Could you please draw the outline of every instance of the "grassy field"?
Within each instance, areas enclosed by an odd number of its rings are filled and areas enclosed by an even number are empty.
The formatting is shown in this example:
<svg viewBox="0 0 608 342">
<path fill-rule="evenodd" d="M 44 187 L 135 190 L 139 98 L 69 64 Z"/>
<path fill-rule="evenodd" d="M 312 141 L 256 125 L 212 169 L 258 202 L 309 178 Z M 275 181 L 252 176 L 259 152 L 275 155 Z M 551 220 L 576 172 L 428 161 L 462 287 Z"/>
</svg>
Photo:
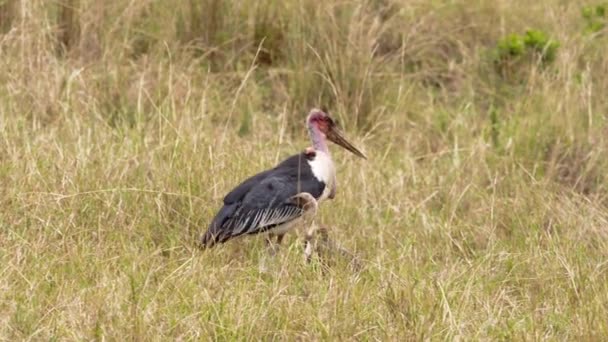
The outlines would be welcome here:
<svg viewBox="0 0 608 342">
<path fill-rule="evenodd" d="M 0 0 L 0 340 L 21 340 L 598 340 L 608 339 L 608 111 L 607 6 L 599 2 L 497 0 L 410 1 L 390 0 L 186 1 Z M 366 162 L 330 145 L 338 168 L 338 196 L 323 205 L 318 220 L 329 228 L 331 238 L 358 256 L 361 268 L 353 269 L 347 260 L 335 255 L 327 268 L 317 261 L 305 266 L 298 234 L 290 234 L 267 273 L 258 272 L 265 245 L 260 237 L 249 237 L 203 252 L 194 245 L 221 204 L 222 197 L 240 181 L 309 146 L 303 122 L 310 108 L 325 106 L 369 158 Z"/>
</svg>

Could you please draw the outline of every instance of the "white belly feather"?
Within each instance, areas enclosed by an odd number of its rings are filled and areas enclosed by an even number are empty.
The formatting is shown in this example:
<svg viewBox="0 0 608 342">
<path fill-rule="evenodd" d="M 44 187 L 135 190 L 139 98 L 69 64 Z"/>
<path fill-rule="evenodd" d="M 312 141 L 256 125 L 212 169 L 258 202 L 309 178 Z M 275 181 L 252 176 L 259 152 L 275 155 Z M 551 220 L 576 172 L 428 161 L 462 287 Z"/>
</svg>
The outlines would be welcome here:
<svg viewBox="0 0 608 342">
<path fill-rule="evenodd" d="M 317 150 L 314 159 L 308 161 L 311 168 L 313 174 L 317 180 L 324 182 L 326 186 L 321 196 L 318 201 L 322 201 L 328 198 L 331 192 L 331 190 L 335 185 L 336 178 L 335 177 L 335 168 L 332 160 L 329 155 L 322 151 Z"/>
</svg>

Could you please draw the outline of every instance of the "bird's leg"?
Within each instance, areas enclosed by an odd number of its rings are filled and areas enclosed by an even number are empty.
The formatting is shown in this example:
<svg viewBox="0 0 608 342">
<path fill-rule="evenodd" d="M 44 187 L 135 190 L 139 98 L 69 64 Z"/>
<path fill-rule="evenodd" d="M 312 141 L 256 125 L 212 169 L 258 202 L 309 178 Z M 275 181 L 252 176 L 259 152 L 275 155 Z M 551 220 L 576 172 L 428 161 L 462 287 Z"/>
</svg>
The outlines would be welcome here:
<svg viewBox="0 0 608 342">
<path fill-rule="evenodd" d="M 312 255 L 314 250 L 314 236 L 317 229 L 314 219 L 309 226 L 305 233 L 304 240 L 304 253 L 305 261 L 306 263 L 310 263 L 312 259 Z"/>
<path fill-rule="evenodd" d="M 273 241 L 274 235 L 273 233 L 269 233 L 266 238 L 266 245 L 268 252 L 271 256 L 274 256 L 276 254 L 278 245 L 275 248 L 275 245 Z"/>
<path fill-rule="evenodd" d="M 278 246 L 273 241 L 274 235 L 273 233 L 269 233 L 265 238 L 266 250 L 264 254 L 261 258 L 259 268 L 260 273 L 267 273 L 268 271 L 268 259 L 274 258 L 277 252 Z"/>
<path fill-rule="evenodd" d="M 293 201 L 304 210 L 303 216 L 304 226 L 306 229 L 304 237 L 304 257 L 306 263 L 310 263 L 314 249 L 313 243 L 314 235 L 316 230 L 316 226 L 314 220 L 318 206 L 316 199 L 312 195 L 308 193 L 301 193 L 291 198 Z"/>
</svg>

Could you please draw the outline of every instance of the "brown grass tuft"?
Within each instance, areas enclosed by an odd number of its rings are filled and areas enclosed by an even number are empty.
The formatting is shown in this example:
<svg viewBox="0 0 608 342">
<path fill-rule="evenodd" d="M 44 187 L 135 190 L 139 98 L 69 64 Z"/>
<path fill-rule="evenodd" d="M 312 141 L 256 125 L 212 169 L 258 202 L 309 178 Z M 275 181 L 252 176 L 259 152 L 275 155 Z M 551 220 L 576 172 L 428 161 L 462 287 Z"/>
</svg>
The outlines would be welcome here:
<svg viewBox="0 0 608 342">
<path fill-rule="evenodd" d="M 608 220 L 606 165 L 607 63 L 604 31 L 588 34 L 580 3 L 552 0 L 536 3 L 528 1 L 252 1 L 28 1 L 0 0 L 0 339 L 209 339 L 220 340 L 251 339 L 510 340 L 515 339 L 606 340 Z M 320 207 L 319 222 L 327 228 L 328 241 L 343 250 L 307 266 L 302 263 L 301 241 L 291 234 L 265 274 L 257 272 L 264 253 L 262 238 L 248 237 L 202 253 L 194 245 L 218 208 L 225 193 L 243 179 L 308 146 L 302 123 L 312 106 L 326 106 L 351 138 L 371 158 L 365 163 L 332 146 L 338 172 L 338 197 Z M 540 30 L 561 43 L 553 61 L 520 58 L 500 74 L 495 66 L 498 41 L 509 34 L 530 29 Z"/>
</svg>

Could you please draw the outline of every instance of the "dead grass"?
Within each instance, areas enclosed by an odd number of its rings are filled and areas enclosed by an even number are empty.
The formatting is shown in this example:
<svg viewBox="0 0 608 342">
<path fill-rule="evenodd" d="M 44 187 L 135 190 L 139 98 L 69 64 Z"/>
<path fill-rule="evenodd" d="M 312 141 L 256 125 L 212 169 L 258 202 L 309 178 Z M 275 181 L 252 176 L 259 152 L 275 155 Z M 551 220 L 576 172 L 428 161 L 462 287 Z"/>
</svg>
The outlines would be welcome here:
<svg viewBox="0 0 608 342">
<path fill-rule="evenodd" d="M 604 56 L 605 34 L 585 35 L 579 4 L 550 0 L 538 3 L 522 1 L 433 2 L 419 1 L 296 1 L 111 2 L 82 1 L 0 1 L 0 338 L 4 340 L 172 339 L 257 340 L 261 339 L 500 340 L 603 340 L 608 334 L 605 323 L 608 301 L 608 227 L 606 161 L 607 63 Z M 310 107 L 325 105 L 371 158 L 365 163 L 333 147 L 339 173 L 337 198 L 323 207 L 319 216 L 333 240 L 358 256 L 361 268 L 356 270 L 335 254 L 329 267 L 302 265 L 301 243 L 291 235 L 268 275 L 257 273 L 263 251 L 261 238 L 246 238 L 203 253 L 194 247 L 225 193 L 240 180 L 307 146 L 302 121 Z M 532 27 L 546 31 L 561 43 L 554 64 L 527 63 L 513 79 L 501 78 L 493 68 L 492 50 L 500 37 Z"/>
</svg>

